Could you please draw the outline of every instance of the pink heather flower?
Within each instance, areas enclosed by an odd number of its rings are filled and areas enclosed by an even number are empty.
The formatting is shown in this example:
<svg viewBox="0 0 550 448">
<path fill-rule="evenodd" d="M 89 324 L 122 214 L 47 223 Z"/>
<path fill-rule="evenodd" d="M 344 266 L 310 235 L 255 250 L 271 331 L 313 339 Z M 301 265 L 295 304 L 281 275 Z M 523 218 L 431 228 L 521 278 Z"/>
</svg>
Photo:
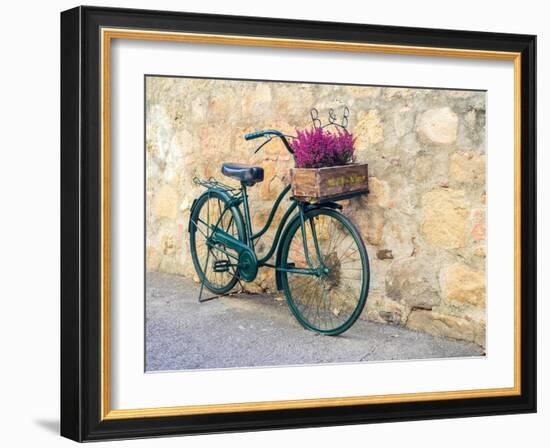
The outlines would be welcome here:
<svg viewBox="0 0 550 448">
<path fill-rule="evenodd" d="M 306 129 L 302 131 L 296 129 L 297 137 L 291 141 L 290 145 L 294 151 L 296 167 L 301 168 L 317 168 L 344 165 L 355 162 L 354 147 L 355 139 L 351 133 L 344 129 L 337 128 L 337 132 L 331 132 L 323 128 Z"/>
</svg>

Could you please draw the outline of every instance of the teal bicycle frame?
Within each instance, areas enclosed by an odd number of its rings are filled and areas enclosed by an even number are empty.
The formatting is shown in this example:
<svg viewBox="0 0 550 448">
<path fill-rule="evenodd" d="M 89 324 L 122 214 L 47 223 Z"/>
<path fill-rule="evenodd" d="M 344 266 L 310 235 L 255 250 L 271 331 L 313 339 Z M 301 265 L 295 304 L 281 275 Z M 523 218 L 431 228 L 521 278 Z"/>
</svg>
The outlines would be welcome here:
<svg viewBox="0 0 550 448">
<path fill-rule="evenodd" d="M 258 259 L 255 250 L 256 241 L 268 231 L 283 200 L 290 191 L 290 185 L 284 188 L 276 200 L 264 225 L 258 232 L 253 233 L 246 185 L 242 184 L 239 194 L 233 195 L 232 200 L 227 203 L 216 224 L 212 226 L 211 245 L 221 244 L 237 252 L 239 257 L 217 246 L 217 250 L 234 259 L 240 259 L 242 253 L 247 252 L 247 265 L 239 265 L 239 269 L 244 271 L 244 276 L 247 281 L 252 281 L 258 268 L 263 267 L 269 267 L 277 270 L 308 275 L 321 275 L 323 268 L 314 268 L 309 252 L 306 240 L 304 236 L 304 251 L 310 269 L 287 267 L 282 267 L 268 262 L 273 256 L 286 229 L 286 224 L 294 219 L 300 219 L 303 231 L 305 228 L 304 213 L 317 206 L 298 201 L 291 198 L 292 202 L 282 217 L 277 229 L 271 246 L 268 251 L 263 257 Z M 219 224 L 228 210 L 232 207 L 242 203 L 244 211 L 244 223 L 246 242 L 240 241 L 220 228 Z M 313 234 L 318 260 L 323 259 L 320 255 L 315 233 Z M 313 232 L 315 232 L 313 224 L 312 226 Z"/>
</svg>

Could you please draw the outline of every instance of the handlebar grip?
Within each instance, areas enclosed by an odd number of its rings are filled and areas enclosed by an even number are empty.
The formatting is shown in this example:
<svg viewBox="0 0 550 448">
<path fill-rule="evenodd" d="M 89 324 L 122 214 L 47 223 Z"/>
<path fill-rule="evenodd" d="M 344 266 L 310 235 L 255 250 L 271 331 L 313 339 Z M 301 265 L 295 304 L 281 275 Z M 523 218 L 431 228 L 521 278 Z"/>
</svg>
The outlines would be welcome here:
<svg viewBox="0 0 550 448">
<path fill-rule="evenodd" d="M 258 131 L 250 133 L 244 135 L 245 140 L 250 140 L 258 138 L 263 136 L 264 134 L 265 136 L 265 131 Z"/>
</svg>

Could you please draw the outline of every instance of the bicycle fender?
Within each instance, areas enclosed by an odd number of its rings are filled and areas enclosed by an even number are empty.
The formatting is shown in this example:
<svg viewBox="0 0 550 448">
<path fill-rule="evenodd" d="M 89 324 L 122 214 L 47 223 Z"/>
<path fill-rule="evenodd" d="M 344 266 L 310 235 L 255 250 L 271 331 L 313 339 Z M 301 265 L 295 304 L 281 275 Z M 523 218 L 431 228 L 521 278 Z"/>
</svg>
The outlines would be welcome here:
<svg viewBox="0 0 550 448">
<path fill-rule="evenodd" d="M 191 223 L 192 225 L 191 217 L 193 216 L 194 210 L 198 201 L 198 198 L 194 198 L 190 210 L 190 215 L 188 225 L 188 234 L 191 230 Z"/>
<path fill-rule="evenodd" d="M 334 209 L 338 210 L 342 210 L 343 206 L 342 205 L 335 202 L 331 202 L 327 201 L 320 204 L 309 204 L 306 208 L 307 211 L 315 209 L 324 208 Z"/>
<path fill-rule="evenodd" d="M 228 194 L 224 190 L 214 189 L 209 189 L 204 192 L 198 197 L 194 199 L 190 209 L 190 212 L 188 226 L 188 232 L 190 232 L 192 223 L 191 219 L 197 204 L 198 204 L 200 199 L 204 196 L 209 196 L 214 192 L 219 195 L 230 204 L 231 204 L 231 208 L 234 208 L 239 219 L 244 226 L 244 220 L 241 212 L 238 206 L 240 203 L 240 201 L 235 201 L 235 198 Z"/>
</svg>

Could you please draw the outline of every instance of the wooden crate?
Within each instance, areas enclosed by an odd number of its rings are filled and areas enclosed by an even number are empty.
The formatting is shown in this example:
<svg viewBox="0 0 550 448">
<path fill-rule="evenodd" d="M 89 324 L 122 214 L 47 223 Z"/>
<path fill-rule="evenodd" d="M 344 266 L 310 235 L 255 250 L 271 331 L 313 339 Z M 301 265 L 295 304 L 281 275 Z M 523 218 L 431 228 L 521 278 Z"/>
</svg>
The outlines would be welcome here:
<svg viewBox="0 0 550 448">
<path fill-rule="evenodd" d="M 297 199 L 312 203 L 316 203 L 332 199 L 342 199 L 356 195 L 368 193 L 368 164 L 351 164 L 347 165 L 322 168 L 291 168 L 290 174 L 293 196 Z"/>
</svg>

